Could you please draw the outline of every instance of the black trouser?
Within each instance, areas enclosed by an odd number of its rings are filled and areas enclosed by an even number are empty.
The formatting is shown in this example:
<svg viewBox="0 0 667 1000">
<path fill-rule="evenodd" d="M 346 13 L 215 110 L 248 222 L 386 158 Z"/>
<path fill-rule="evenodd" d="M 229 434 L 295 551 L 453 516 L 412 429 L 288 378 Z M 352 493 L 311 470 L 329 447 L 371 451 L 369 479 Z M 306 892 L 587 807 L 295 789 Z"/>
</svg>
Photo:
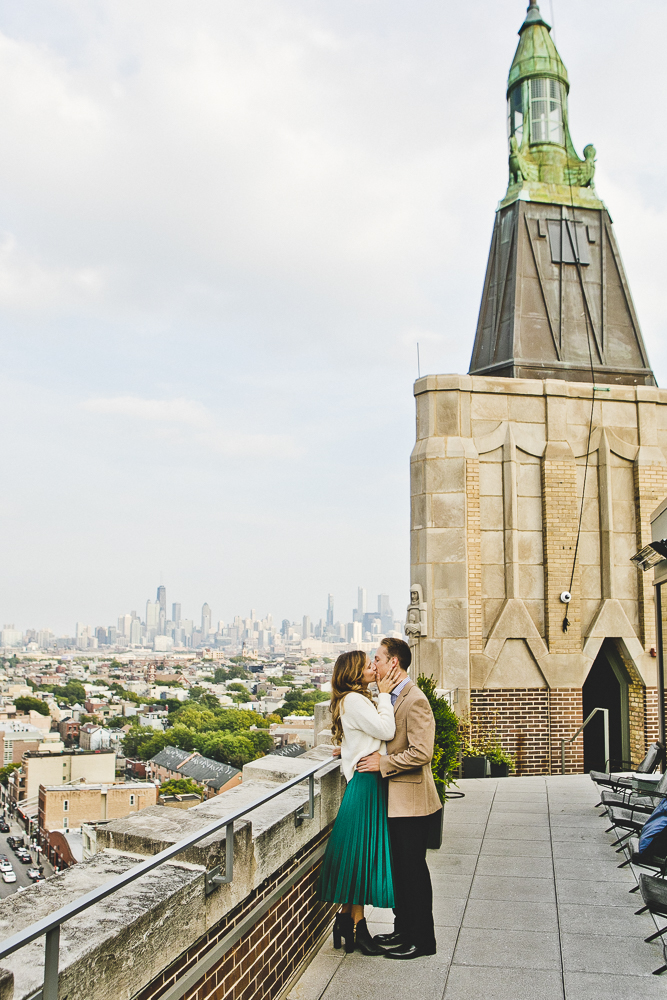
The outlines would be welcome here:
<svg viewBox="0 0 667 1000">
<path fill-rule="evenodd" d="M 412 817 L 389 817 L 388 824 L 392 854 L 392 872 L 395 901 L 395 932 L 402 934 L 408 943 L 428 947 L 435 943 L 432 888 L 429 870 L 426 861 L 426 853 L 431 820 L 429 816 Z"/>
</svg>

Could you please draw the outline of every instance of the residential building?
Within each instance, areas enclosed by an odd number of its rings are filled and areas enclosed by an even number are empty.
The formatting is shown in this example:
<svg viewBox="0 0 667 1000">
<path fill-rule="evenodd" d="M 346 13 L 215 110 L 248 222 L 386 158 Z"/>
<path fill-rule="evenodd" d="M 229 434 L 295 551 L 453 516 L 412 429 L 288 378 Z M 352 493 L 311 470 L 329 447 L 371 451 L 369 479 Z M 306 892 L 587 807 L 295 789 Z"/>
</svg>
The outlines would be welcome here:
<svg viewBox="0 0 667 1000">
<path fill-rule="evenodd" d="M 40 749 L 25 752 L 21 761 L 21 767 L 9 775 L 8 788 L 10 805 L 25 815 L 36 815 L 38 800 L 38 790 L 40 785 L 56 785 L 83 779 L 89 782 L 100 782 L 113 784 L 115 779 L 116 755 L 114 750 L 83 751 L 79 749 L 65 749 L 61 741 L 52 742 L 50 751 L 45 743 L 40 744 Z"/>
<path fill-rule="evenodd" d="M 69 786 L 58 785 L 40 785 L 38 801 L 38 820 L 40 834 L 57 830 L 79 830 L 82 823 L 119 818 L 157 803 L 157 786 L 154 782 L 80 783 Z"/>
<path fill-rule="evenodd" d="M 90 751 L 113 748 L 114 750 L 118 749 L 122 733 L 118 730 L 110 730 L 93 723 L 87 723 L 80 726 L 79 739 L 79 745 L 81 750 Z"/>
<path fill-rule="evenodd" d="M 167 780 L 181 778 L 190 778 L 204 789 L 207 797 L 212 797 L 242 782 L 242 772 L 230 765 L 211 760 L 196 752 L 188 752 L 172 747 L 167 747 L 147 762 L 147 774 L 160 784 Z"/>
<path fill-rule="evenodd" d="M 37 750 L 44 738 L 44 730 L 23 721 L 19 719 L 9 719 L 0 721 L 0 768 L 10 763 L 20 763 L 24 753 L 28 751 Z"/>
</svg>

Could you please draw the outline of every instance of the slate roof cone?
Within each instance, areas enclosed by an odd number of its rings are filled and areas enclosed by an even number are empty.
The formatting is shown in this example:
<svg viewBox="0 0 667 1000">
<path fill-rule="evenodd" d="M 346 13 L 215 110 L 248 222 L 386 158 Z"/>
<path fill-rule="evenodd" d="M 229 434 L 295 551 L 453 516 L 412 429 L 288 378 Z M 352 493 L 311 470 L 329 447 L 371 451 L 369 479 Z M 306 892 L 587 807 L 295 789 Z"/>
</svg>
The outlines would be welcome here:
<svg viewBox="0 0 667 1000">
<path fill-rule="evenodd" d="M 577 154 L 569 130 L 568 102 L 570 87 L 569 76 L 537 3 L 530 1 L 507 82 L 509 154 L 508 189 L 497 210 L 470 369 L 471 374 L 625 384 L 655 385 L 609 214 L 594 186 L 596 151 L 591 143 L 583 149 L 583 159 Z"/>
</svg>

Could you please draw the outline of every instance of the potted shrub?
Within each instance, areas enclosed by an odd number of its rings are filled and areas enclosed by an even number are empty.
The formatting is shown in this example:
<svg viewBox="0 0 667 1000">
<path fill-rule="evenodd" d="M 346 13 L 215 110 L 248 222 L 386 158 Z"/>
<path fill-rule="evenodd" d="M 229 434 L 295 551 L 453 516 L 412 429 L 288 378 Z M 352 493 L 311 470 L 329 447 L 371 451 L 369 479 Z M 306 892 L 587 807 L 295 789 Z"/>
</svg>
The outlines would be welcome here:
<svg viewBox="0 0 667 1000">
<path fill-rule="evenodd" d="M 486 719 L 474 722 L 467 716 L 461 721 L 462 769 L 463 777 L 505 777 L 515 770 L 515 757 L 503 748 L 500 735 L 497 729 L 487 724 Z"/>
<path fill-rule="evenodd" d="M 516 766 L 514 756 L 508 752 L 504 750 L 498 739 L 498 742 L 489 746 L 486 753 L 490 763 L 490 777 L 505 777 L 509 776 L 510 771 L 514 771 Z"/>
<path fill-rule="evenodd" d="M 456 781 L 454 775 L 457 769 L 460 749 L 459 720 L 446 698 L 436 693 L 436 684 L 434 678 L 420 675 L 417 683 L 428 699 L 432 709 L 435 721 L 434 753 L 431 766 L 436 788 L 443 806 L 447 798 L 447 788 Z M 442 841 L 442 825 L 444 821 L 444 807 L 436 817 L 437 823 L 429 837 L 429 849 L 439 849 Z"/>
</svg>

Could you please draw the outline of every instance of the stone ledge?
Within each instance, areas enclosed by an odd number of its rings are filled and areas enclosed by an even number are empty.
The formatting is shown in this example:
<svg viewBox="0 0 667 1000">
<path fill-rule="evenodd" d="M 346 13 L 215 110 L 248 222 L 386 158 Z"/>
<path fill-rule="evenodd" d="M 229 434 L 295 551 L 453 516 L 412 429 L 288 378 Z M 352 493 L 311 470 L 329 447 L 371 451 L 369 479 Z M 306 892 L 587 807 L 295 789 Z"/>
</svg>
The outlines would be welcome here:
<svg viewBox="0 0 667 1000">
<path fill-rule="evenodd" d="M 235 824 L 234 881 L 205 896 L 205 870 L 224 863 L 226 842 L 225 828 L 64 924 L 61 931 L 60 994 L 71 1000 L 130 1000 L 177 958 L 331 824 L 337 812 L 344 786 L 338 763 L 333 761 L 317 775 L 314 819 L 296 825 L 294 812 L 308 802 L 308 782 L 285 792 Z M 264 771 L 276 777 L 277 781 L 251 780 L 185 812 L 156 806 L 97 828 L 97 846 L 101 853 L 0 902 L 0 928 L 6 936 L 23 929 L 143 860 L 262 795 L 289 777 L 330 756 L 330 748 L 318 747 L 295 759 L 279 758 Z M 16 978 L 13 995 L 0 969 L 0 999 L 26 1000 L 41 986 L 44 948 L 43 937 L 5 960 L 3 967 Z"/>
</svg>

